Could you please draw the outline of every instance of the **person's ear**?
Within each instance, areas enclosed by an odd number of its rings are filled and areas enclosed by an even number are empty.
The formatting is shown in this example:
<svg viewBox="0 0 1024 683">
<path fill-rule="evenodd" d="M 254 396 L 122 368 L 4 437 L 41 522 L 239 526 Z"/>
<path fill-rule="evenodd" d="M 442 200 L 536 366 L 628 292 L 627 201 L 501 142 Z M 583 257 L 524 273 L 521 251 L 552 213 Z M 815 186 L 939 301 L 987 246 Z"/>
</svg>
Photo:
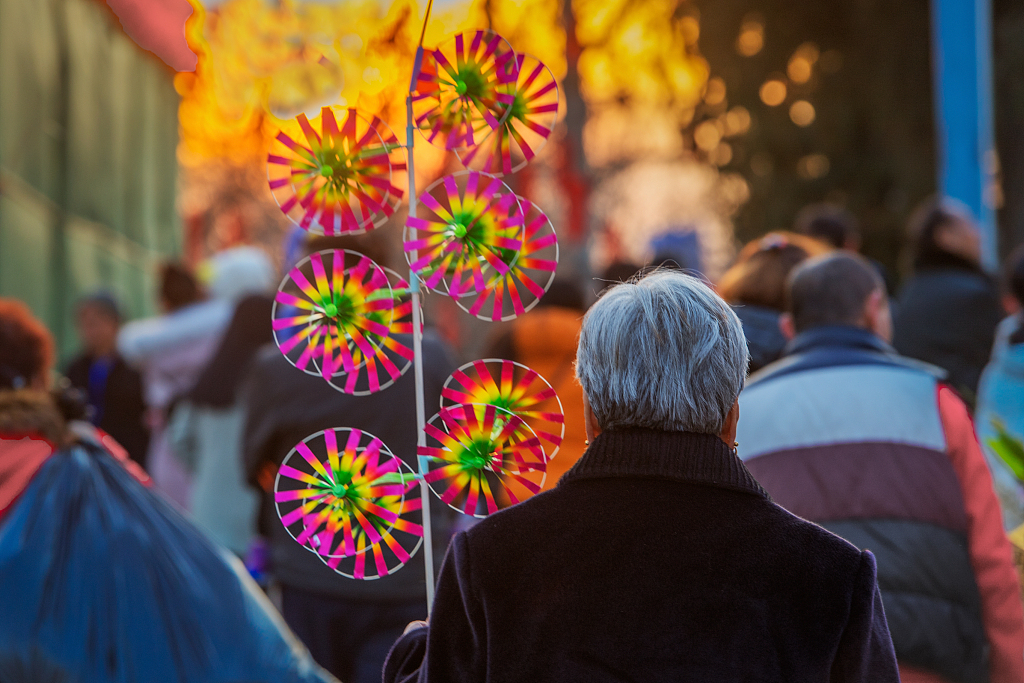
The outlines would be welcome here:
<svg viewBox="0 0 1024 683">
<path fill-rule="evenodd" d="M 892 320 L 887 294 L 880 288 L 873 291 L 869 296 L 865 304 L 862 325 L 877 336 L 888 343 L 892 341 Z"/>
<path fill-rule="evenodd" d="M 1021 304 L 1016 298 L 1016 297 L 1010 294 L 1004 294 L 1001 299 L 1002 307 L 1007 315 L 1015 315 L 1021 311 Z"/>
<path fill-rule="evenodd" d="M 788 340 L 792 340 L 796 335 L 796 330 L 792 315 L 788 312 L 780 315 L 778 322 L 779 328 L 783 335 Z"/>
<path fill-rule="evenodd" d="M 740 408 L 738 397 L 730 409 L 726 416 L 722 431 L 719 436 L 724 443 L 731 448 L 736 447 L 736 437 Z"/>
<path fill-rule="evenodd" d="M 584 391 L 583 394 L 583 400 L 585 427 L 586 435 L 588 444 L 592 441 L 602 432 L 602 428 L 593 413 L 589 399 Z"/>
</svg>

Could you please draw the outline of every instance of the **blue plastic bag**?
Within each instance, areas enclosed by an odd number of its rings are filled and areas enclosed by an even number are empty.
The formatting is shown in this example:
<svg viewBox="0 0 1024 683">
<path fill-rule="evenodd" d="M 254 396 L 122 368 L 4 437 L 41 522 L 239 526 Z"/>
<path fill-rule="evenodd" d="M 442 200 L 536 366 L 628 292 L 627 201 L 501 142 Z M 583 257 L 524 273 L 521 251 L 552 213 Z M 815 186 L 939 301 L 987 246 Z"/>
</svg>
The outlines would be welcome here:
<svg viewBox="0 0 1024 683">
<path fill-rule="evenodd" d="M 3 683 L 41 680 L 95 682 L 187 681 L 248 683 L 265 682 L 323 683 L 335 679 L 315 665 L 237 559 L 217 547 L 165 501 L 139 483 L 111 455 L 98 446 L 84 442 L 55 453 L 45 462 L 17 501 L 0 520 L 0 679 Z"/>
</svg>

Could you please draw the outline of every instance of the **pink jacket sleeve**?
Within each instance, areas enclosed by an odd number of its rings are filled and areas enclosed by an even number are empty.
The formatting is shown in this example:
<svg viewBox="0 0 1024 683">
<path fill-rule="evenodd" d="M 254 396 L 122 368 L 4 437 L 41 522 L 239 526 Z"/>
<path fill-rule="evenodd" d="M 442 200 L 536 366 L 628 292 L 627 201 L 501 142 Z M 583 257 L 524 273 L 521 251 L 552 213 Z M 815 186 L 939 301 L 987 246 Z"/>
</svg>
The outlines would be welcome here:
<svg viewBox="0 0 1024 683">
<path fill-rule="evenodd" d="M 990 683 L 1024 683 L 1024 607 L 1021 600 L 1020 582 L 1012 560 L 1012 548 L 1003 530 L 1001 514 L 989 471 L 975 433 L 973 422 L 964 404 L 950 388 L 939 387 L 938 404 L 947 442 L 947 451 L 960 482 L 967 516 L 969 550 L 982 602 L 982 615 L 987 638 L 991 648 L 990 665 Z"/>
</svg>

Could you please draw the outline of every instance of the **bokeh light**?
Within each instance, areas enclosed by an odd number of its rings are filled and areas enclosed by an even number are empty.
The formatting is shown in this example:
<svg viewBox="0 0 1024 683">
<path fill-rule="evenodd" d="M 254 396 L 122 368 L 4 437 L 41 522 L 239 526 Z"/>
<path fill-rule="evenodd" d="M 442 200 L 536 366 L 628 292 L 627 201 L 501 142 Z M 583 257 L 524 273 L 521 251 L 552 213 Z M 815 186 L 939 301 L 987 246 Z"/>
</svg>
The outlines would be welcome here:
<svg viewBox="0 0 1024 683">
<path fill-rule="evenodd" d="M 816 115 L 815 109 L 811 103 L 805 100 L 797 100 L 790 106 L 789 115 L 794 124 L 803 127 L 809 126 L 814 122 Z"/>
<path fill-rule="evenodd" d="M 804 156 L 797 162 L 797 172 L 800 177 L 811 180 L 821 178 L 828 174 L 830 167 L 830 162 L 826 155 L 819 153 L 815 153 Z"/>
<path fill-rule="evenodd" d="M 736 48 L 738 53 L 744 56 L 753 56 L 759 53 L 762 49 L 764 45 L 764 27 L 763 22 L 758 19 L 747 19 L 742 24 L 736 44 Z"/>
<path fill-rule="evenodd" d="M 769 106 L 777 106 L 781 104 L 785 101 L 787 93 L 787 85 L 781 80 L 775 79 L 771 79 L 763 83 L 759 91 L 759 96 L 764 103 Z"/>
</svg>

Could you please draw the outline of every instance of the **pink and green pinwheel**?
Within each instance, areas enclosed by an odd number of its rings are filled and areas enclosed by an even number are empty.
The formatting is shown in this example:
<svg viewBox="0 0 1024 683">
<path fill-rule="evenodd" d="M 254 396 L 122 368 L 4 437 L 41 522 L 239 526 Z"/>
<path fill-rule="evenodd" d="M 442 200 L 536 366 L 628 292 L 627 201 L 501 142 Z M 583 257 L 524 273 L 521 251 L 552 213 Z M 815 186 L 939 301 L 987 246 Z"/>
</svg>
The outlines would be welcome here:
<svg viewBox="0 0 1024 683">
<path fill-rule="evenodd" d="M 290 452 L 279 469 L 274 488 L 275 503 L 281 522 L 292 537 L 337 572 L 355 579 L 375 579 L 392 573 L 406 563 L 417 551 L 422 541 L 421 500 L 415 495 L 416 477 L 408 466 L 392 454 L 378 438 L 356 429 L 328 429 L 308 437 Z"/>
<path fill-rule="evenodd" d="M 392 160 L 392 153 L 401 146 L 390 129 L 378 118 L 368 121 L 352 108 L 335 107 L 322 107 L 320 116 L 310 123 L 305 114 L 300 114 L 277 133 L 268 156 L 268 179 L 270 188 L 282 211 L 298 226 L 313 233 L 326 235 L 357 234 L 378 226 L 390 217 L 403 195 L 403 191 L 392 184 L 392 172 L 398 168 Z"/>
<path fill-rule="evenodd" d="M 468 306 L 463 299 L 457 299 L 458 305 L 472 315 L 487 321 L 509 321 L 532 309 L 546 292 L 554 279 L 559 257 L 559 244 L 553 227 L 547 216 L 534 204 L 523 198 L 518 199 L 524 214 L 523 240 L 519 255 L 503 274 L 489 278 L 483 291 Z"/>
<path fill-rule="evenodd" d="M 544 484 L 547 463 L 540 441 L 520 417 L 493 405 L 471 404 L 444 408 L 425 425 L 428 445 L 417 448 L 419 456 L 427 459 L 428 469 L 424 479 L 443 502 L 465 514 L 482 517 L 520 501 L 538 492 Z"/>
<path fill-rule="evenodd" d="M 327 380 L 331 386 L 345 393 L 356 395 L 366 395 L 388 388 L 411 367 L 414 357 L 411 336 L 413 332 L 411 291 L 406 280 L 393 270 L 382 267 L 388 278 L 392 298 L 394 302 L 388 326 L 388 334 L 382 341 L 374 356 L 364 357 L 362 350 L 358 346 L 352 349 L 356 370 L 340 375 L 336 374 Z"/>
<path fill-rule="evenodd" d="M 294 366 L 308 374 L 322 376 L 327 382 L 337 375 L 354 373 L 385 346 L 395 314 L 395 298 L 384 271 L 368 258 L 356 252 L 345 250 L 330 250 L 315 253 L 298 263 L 283 280 L 275 297 L 272 325 L 276 342 L 283 354 Z"/>
<path fill-rule="evenodd" d="M 539 374 L 526 366 L 509 360 L 484 359 L 468 363 L 457 369 L 444 383 L 441 395 L 441 408 L 452 407 L 462 404 L 488 404 L 507 411 L 523 419 L 545 445 L 545 454 L 548 461 L 556 455 L 564 437 L 564 412 L 559 398 L 553 387 Z"/>
<path fill-rule="evenodd" d="M 458 34 L 437 49 L 425 53 L 417 76 L 412 100 L 414 121 L 428 141 L 449 150 L 476 145 L 491 131 L 498 129 L 508 116 L 513 104 L 518 71 L 515 53 L 505 40 L 492 31 L 479 31 Z"/>
<path fill-rule="evenodd" d="M 457 299 L 487 292 L 496 279 L 504 277 L 515 264 L 522 246 L 524 216 L 518 199 L 501 180 L 487 174 L 471 171 L 449 175 L 434 183 L 419 199 L 419 215 L 407 218 L 404 248 L 410 267 L 429 288 Z"/>
<path fill-rule="evenodd" d="M 547 141 L 557 120 L 559 99 L 557 82 L 548 68 L 531 55 L 519 54 L 517 58 L 518 76 L 508 116 L 497 128 L 493 128 L 485 121 L 480 124 L 475 132 L 475 139 L 479 140 L 478 144 L 456 151 L 465 166 L 500 176 L 509 175 L 519 170 L 532 160 Z"/>
</svg>

